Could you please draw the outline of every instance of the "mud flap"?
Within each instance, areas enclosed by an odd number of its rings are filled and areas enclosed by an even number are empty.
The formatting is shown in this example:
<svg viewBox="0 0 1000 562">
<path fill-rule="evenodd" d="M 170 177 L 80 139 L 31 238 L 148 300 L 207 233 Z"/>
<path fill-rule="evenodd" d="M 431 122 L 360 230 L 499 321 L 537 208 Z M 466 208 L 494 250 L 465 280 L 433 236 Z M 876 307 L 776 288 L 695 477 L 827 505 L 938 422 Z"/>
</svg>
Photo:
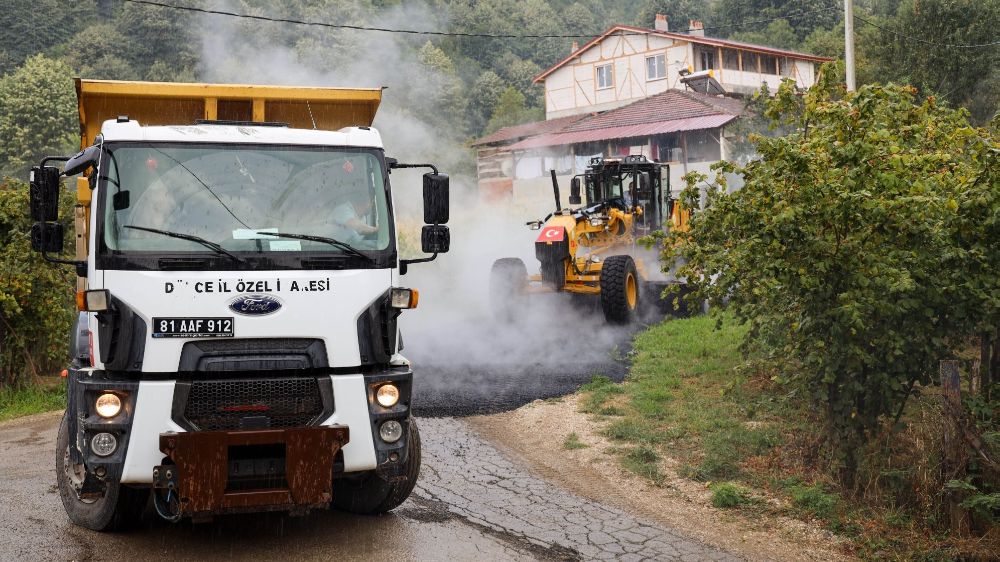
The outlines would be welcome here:
<svg viewBox="0 0 1000 562">
<path fill-rule="evenodd" d="M 337 453 L 349 440 L 348 426 L 322 426 L 274 430 L 165 433 L 160 435 L 160 449 L 173 464 L 166 463 L 154 468 L 153 486 L 157 493 L 173 493 L 177 499 L 178 516 L 205 519 L 220 514 L 244 512 L 279 511 L 305 512 L 310 509 L 328 507 L 332 499 L 332 478 L 334 459 Z"/>
</svg>

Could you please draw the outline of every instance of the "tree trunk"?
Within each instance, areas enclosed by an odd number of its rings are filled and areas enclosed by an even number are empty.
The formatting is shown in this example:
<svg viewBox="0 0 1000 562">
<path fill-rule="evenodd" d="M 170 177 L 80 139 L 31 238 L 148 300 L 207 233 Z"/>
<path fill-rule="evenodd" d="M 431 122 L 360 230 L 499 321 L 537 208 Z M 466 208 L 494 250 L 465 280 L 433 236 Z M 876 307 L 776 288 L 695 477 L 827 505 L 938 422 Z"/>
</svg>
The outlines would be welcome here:
<svg viewBox="0 0 1000 562">
<path fill-rule="evenodd" d="M 987 355 L 984 359 L 989 359 L 987 368 L 982 381 L 983 395 L 987 400 L 991 400 L 991 390 L 993 385 L 1000 381 L 1000 324 L 998 324 L 993 334 L 991 345 L 992 349 L 992 353 Z"/>
<path fill-rule="evenodd" d="M 955 360 L 941 360 L 939 369 L 942 394 L 942 412 L 949 422 L 942 427 L 942 451 L 943 455 L 942 476 L 944 481 L 960 480 L 966 475 L 967 461 L 965 447 L 960 434 L 955 429 L 960 422 L 956 418 L 962 410 L 960 380 L 959 362 Z M 970 522 L 969 512 L 960 505 L 963 499 L 962 493 L 955 490 L 946 490 L 944 494 L 944 511 L 949 523 L 950 530 L 958 536 L 963 536 L 968 533 Z"/>
</svg>

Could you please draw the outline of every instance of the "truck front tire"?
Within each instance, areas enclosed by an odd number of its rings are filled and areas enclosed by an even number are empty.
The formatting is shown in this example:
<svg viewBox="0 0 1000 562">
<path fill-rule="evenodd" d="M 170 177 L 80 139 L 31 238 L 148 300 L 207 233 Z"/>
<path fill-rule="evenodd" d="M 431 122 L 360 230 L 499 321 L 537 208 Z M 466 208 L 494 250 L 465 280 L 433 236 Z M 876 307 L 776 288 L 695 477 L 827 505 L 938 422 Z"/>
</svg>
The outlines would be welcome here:
<svg viewBox="0 0 1000 562">
<path fill-rule="evenodd" d="M 368 515 L 376 515 L 390 511 L 403 503 L 414 489 L 419 473 L 421 461 L 421 447 L 419 433 L 415 420 L 411 418 L 408 431 L 407 457 L 404 468 L 406 479 L 398 482 L 386 482 L 373 471 L 358 479 L 342 478 L 333 481 L 333 507 L 353 513 Z"/>
<path fill-rule="evenodd" d="M 108 482 L 105 495 L 101 498 L 93 500 L 80 500 L 77 494 L 75 482 L 82 482 L 84 466 L 72 464 L 69 454 L 70 440 L 69 436 L 67 414 L 64 414 L 59 429 L 56 445 L 56 471 L 58 491 L 67 515 L 74 524 L 96 531 L 118 531 L 134 526 L 139 520 L 147 505 L 150 490 L 132 488 L 116 482 Z"/>
</svg>

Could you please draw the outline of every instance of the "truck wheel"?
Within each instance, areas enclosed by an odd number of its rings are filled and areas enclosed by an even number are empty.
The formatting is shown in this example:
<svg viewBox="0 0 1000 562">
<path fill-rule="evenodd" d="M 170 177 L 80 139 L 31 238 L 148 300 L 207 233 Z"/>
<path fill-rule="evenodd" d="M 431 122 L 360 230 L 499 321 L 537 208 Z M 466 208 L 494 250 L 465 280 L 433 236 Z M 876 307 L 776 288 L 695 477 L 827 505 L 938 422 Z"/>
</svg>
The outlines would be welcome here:
<svg viewBox="0 0 1000 562">
<path fill-rule="evenodd" d="M 85 472 L 85 466 L 71 463 L 69 452 L 70 441 L 68 431 L 67 413 L 63 415 L 58 434 L 56 445 L 56 467 L 57 485 L 64 508 L 71 521 L 76 525 L 97 531 L 116 531 L 130 528 L 138 522 L 147 505 L 150 490 L 133 488 L 116 482 L 108 482 L 105 495 L 101 499 L 83 500 L 78 498 L 76 490 L 82 484 Z"/>
<path fill-rule="evenodd" d="M 490 300 L 494 316 L 497 320 L 510 323 L 515 320 L 527 287 L 527 270 L 523 261 L 518 258 L 502 258 L 495 261 L 491 269 L 490 284 Z"/>
<path fill-rule="evenodd" d="M 336 508 L 353 513 L 368 515 L 375 515 L 387 512 L 397 507 L 405 501 L 415 486 L 419 473 L 421 461 L 421 449 L 419 433 L 415 420 L 411 418 L 408 431 L 408 449 L 407 458 L 404 468 L 405 480 L 393 483 L 385 481 L 373 471 L 358 480 L 346 478 L 334 480 L 333 487 L 333 504 Z"/>
<path fill-rule="evenodd" d="M 634 319 L 639 305 L 639 282 L 636 268 L 632 257 L 627 255 L 616 255 L 606 258 L 600 272 L 600 299 L 605 318 L 609 323 L 622 324 L 628 323 Z"/>
</svg>

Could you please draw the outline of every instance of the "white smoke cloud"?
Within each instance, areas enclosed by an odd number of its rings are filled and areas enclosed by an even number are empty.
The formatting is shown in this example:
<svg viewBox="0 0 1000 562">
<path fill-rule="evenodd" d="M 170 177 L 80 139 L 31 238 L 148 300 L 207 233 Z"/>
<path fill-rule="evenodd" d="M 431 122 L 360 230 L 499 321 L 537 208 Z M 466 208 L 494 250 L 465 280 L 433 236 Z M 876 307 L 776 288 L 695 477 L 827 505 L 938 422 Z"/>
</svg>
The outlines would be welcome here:
<svg viewBox="0 0 1000 562">
<path fill-rule="evenodd" d="M 534 235 L 523 223 L 540 217 L 503 205 L 480 202 L 474 178 L 452 175 L 451 229 L 452 249 L 432 263 L 413 265 L 402 283 L 421 290 L 420 308 L 403 314 L 402 325 L 407 355 L 420 364 L 475 366 L 505 364 L 559 366 L 568 363 L 608 361 L 608 349 L 622 340 L 622 330 L 605 325 L 598 306 L 595 313 L 582 312 L 565 294 L 538 295 L 519 314 L 519 320 L 510 325 L 494 323 L 489 306 L 489 275 L 493 261 L 502 257 L 521 257 L 532 274 L 539 270 L 534 255 Z M 430 162 L 439 164 L 444 172 L 457 163 L 474 170 L 473 153 L 451 132 L 434 127 L 429 115 L 413 111 L 410 104 L 424 94 L 422 85 L 435 83 L 434 72 L 418 62 L 415 49 L 427 39 L 394 34 L 322 30 L 334 38 L 317 37 L 315 30 L 291 47 L 274 38 L 289 31 L 219 16 L 206 18 L 199 30 L 202 46 L 200 78 L 209 82 L 320 86 L 387 87 L 375 123 L 386 145 L 386 153 L 404 162 Z M 422 216 L 420 171 L 396 170 L 392 178 L 397 214 L 419 239 L 419 221 Z M 424 5 L 414 2 L 378 11 L 379 27 L 437 30 L 447 27 L 447 14 L 431 11 Z M 447 380 L 447 385 L 475 384 L 476 370 L 469 368 L 467 380 Z M 219 7 L 242 12 L 241 7 L 223 3 Z M 328 46 L 332 41 L 340 50 Z"/>
</svg>

